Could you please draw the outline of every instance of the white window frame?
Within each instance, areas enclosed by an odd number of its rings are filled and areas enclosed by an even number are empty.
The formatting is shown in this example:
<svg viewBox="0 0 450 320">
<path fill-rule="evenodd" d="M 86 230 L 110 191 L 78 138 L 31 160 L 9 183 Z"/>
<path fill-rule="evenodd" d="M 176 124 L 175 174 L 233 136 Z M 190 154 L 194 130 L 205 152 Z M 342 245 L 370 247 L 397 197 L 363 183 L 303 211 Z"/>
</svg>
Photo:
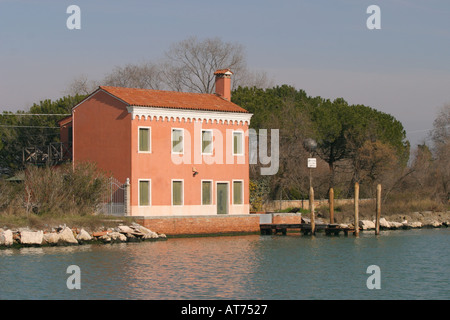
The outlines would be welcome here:
<svg viewBox="0 0 450 320">
<path fill-rule="evenodd" d="M 170 140 L 171 148 L 171 153 L 174 154 L 184 154 L 184 146 L 185 142 L 184 137 L 185 139 L 184 130 L 183 128 L 173 128 L 172 126 L 171 131 L 171 142 Z M 174 130 L 180 130 L 182 133 L 182 152 L 174 152 L 173 147 L 173 136 Z"/>
<path fill-rule="evenodd" d="M 232 204 L 235 205 L 244 205 L 244 180 L 240 179 L 233 179 L 232 182 L 232 200 Z M 235 204 L 234 201 L 234 182 L 240 182 L 242 183 L 241 194 L 242 203 L 238 204 Z"/>
<path fill-rule="evenodd" d="M 151 179 L 138 179 L 138 206 L 141 207 L 148 207 L 152 205 L 151 197 L 152 193 L 152 186 Z M 149 204 L 147 205 L 141 205 L 140 200 L 140 182 L 149 182 Z"/>
<path fill-rule="evenodd" d="M 174 206 L 178 207 L 180 206 L 184 206 L 184 179 L 171 179 L 171 205 Z M 173 204 L 173 182 L 182 182 L 181 195 L 181 205 L 177 205 Z"/>
<path fill-rule="evenodd" d="M 138 126 L 138 153 L 151 153 L 152 151 L 152 142 L 151 140 L 152 136 L 151 127 L 145 126 Z M 149 151 L 141 151 L 140 148 L 140 129 L 148 129 L 149 139 Z"/>
<path fill-rule="evenodd" d="M 201 145 L 201 154 L 204 155 L 213 155 L 214 151 L 214 146 L 213 142 L 214 138 L 214 134 L 212 129 L 202 129 L 201 132 L 201 139 L 200 137 L 201 142 L 200 147 Z M 210 143 L 211 148 L 211 152 L 203 152 L 203 132 L 211 132 L 211 145 Z"/>
<path fill-rule="evenodd" d="M 205 179 L 203 180 L 201 180 L 201 205 L 204 206 L 213 205 L 214 197 L 213 198 L 214 190 L 214 182 L 213 180 Z M 210 204 L 203 204 L 203 182 L 209 182 L 211 183 L 210 198 Z"/>
<path fill-rule="evenodd" d="M 244 131 L 240 130 L 233 130 L 232 133 L 232 152 L 233 156 L 240 156 L 244 155 L 245 151 L 244 150 L 244 140 L 245 134 L 244 136 Z M 239 133 L 241 136 L 241 153 L 235 153 L 234 150 L 235 145 L 235 141 L 234 137 L 235 133 Z"/>
</svg>

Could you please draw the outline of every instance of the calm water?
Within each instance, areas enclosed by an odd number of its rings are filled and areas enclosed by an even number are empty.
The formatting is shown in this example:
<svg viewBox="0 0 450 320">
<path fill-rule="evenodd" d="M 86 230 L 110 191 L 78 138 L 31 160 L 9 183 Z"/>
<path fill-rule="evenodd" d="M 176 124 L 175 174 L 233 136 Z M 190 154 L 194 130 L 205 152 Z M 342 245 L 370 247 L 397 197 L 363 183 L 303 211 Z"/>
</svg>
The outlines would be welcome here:
<svg viewBox="0 0 450 320">
<path fill-rule="evenodd" d="M 353 236 L 328 237 L 320 233 L 315 237 L 295 235 L 281 236 L 240 236 L 170 239 L 162 242 L 153 242 L 105 245 L 90 245 L 74 247 L 29 248 L 0 250 L 0 299 L 213 299 L 254 300 L 258 299 L 287 300 L 310 299 L 450 299 L 450 273 L 449 242 L 450 229 L 423 229 L 402 231 L 386 231 L 377 237 L 372 233 L 362 233 L 358 239 Z M 78 265 L 81 271 L 81 290 L 69 290 L 65 284 L 69 276 L 66 272 L 69 265 Z M 381 289 L 369 290 L 365 284 L 369 276 L 366 272 L 369 265 L 378 265 L 381 270 Z"/>
</svg>

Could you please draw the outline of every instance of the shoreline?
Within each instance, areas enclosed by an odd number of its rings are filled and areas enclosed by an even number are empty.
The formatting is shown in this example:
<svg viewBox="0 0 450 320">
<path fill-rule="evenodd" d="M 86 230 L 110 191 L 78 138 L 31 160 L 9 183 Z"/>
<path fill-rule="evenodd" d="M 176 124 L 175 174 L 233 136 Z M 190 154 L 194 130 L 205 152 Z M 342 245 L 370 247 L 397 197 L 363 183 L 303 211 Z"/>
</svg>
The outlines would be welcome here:
<svg viewBox="0 0 450 320">
<path fill-rule="evenodd" d="M 448 227 L 450 223 L 450 211 L 440 212 L 425 211 L 421 212 L 415 212 L 407 214 L 391 214 L 383 215 L 380 219 L 380 230 L 412 229 L 419 228 L 431 228 Z M 375 219 L 370 216 L 360 216 L 359 223 L 360 230 L 370 230 L 375 229 Z M 342 224 L 353 225 L 354 221 L 350 218 L 347 217 L 344 221 L 337 224 Z"/>
<path fill-rule="evenodd" d="M 169 238 L 223 236 L 224 234 L 206 234 L 167 236 L 162 233 L 157 233 L 135 222 L 126 225 L 119 219 L 116 227 L 99 227 L 92 231 L 89 231 L 82 227 L 69 227 L 64 224 L 49 230 L 22 228 L 6 229 L 0 228 L 0 249 L 9 248 L 36 247 L 63 246 L 74 246 L 88 244 L 104 244 L 166 240 Z M 450 226 L 450 211 L 444 212 L 428 212 L 417 212 L 406 215 L 402 214 L 398 215 L 386 215 L 380 219 L 380 230 L 400 230 L 430 228 L 445 228 Z M 371 231 L 375 229 L 375 221 L 363 217 L 359 222 L 360 231 Z M 348 223 L 336 223 L 344 227 L 354 226 L 351 221 L 345 221 Z M 233 233 L 225 235 L 232 236 L 246 234 L 244 233 Z M 323 218 L 317 218 L 316 223 L 322 220 L 326 220 Z"/>
<path fill-rule="evenodd" d="M 107 244 L 118 243 L 167 240 L 166 234 L 154 232 L 136 223 L 132 223 L 128 225 L 119 224 L 116 228 L 100 228 L 95 231 L 87 231 L 86 229 L 76 227 L 70 228 L 65 225 L 54 228 L 50 231 L 46 230 L 35 230 L 27 228 L 9 229 L 5 230 L 0 227 L 0 249 L 5 248 L 40 247 L 63 246 L 75 246 L 89 244 Z"/>
</svg>

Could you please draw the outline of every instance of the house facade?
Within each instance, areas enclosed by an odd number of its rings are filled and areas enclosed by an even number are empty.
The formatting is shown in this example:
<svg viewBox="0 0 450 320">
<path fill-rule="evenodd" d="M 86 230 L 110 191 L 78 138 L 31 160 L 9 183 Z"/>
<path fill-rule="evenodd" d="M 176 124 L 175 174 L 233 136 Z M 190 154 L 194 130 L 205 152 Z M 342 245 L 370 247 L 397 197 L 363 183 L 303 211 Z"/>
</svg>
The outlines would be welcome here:
<svg viewBox="0 0 450 320">
<path fill-rule="evenodd" d="M 72 152 L 74 165 L 85 161 L 93 162 L 120 181 L 129 183 L 129 216 L 161 216 L 240 215 L 249 213 L 249 180 L 248 129 L 252 115 L 245 110 L 230 101 L 231 79 L 232 72 L 226 69 L 216 71 L 216 94 L 187 93 L 167 91 L 101 86 L 84 100 L 73 108 L 71 122 L 63 121 L 66 127 L 72 126 Z"/>
</svg>

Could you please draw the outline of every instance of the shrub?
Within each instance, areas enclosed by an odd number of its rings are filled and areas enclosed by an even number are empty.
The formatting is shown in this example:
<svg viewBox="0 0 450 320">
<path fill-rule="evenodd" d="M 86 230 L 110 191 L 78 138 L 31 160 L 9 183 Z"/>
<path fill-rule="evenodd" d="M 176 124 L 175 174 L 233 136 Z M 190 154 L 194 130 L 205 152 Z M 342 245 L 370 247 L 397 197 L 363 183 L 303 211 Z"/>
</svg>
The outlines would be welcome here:
<svg viewBox="0 0 450 320">
<path fill-rule="evenodd" d="M 106 174 L 98 170 L 94 164 L 90 163 L 82 163 L 73 168 L 71 164 L 67 164 L 57 167 L 43 167 L 29 166 L 24 170 L 24 183 L 14 185 L 10 182 L 2 181 L 0 185 L 0 209 L 3 213 L 12 212 L 23 213 L 24 211 L 28 214 L 33 213 L 40 215 L 46 214 L 53 215 L 84 215 L 94 213 L 102 202 L 108 189 L 108 178 Z"/>
</svg>

